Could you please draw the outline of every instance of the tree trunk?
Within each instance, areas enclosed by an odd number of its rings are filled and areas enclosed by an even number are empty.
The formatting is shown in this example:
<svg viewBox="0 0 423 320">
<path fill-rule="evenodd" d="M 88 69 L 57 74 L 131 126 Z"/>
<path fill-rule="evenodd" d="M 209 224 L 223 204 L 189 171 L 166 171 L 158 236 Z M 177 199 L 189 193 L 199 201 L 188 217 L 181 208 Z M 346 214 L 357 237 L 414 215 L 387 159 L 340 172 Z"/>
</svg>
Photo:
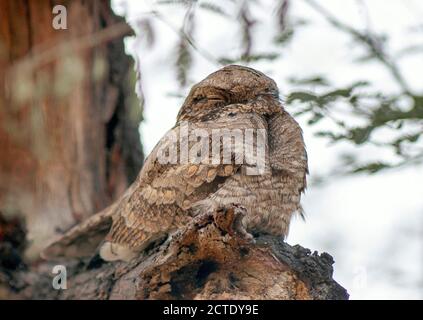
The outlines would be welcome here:
<svg viewBox="0 0 423 320">
<path fill-rule="evenodd" d="M 28 246 L 27 258 L 37 257 L 40 250 L 57 233 L 65 230 L 108 205 L 121 194 L 135 178 L 142 164 L 143 157 L 138 130 L 140 118 L 140 107 L 134 95 L 134 75 L 132 59 L 125 54 L 122 36 L 130 34 L 131 30 L 122 19 L 115 16 L 110 7 L 109 1 L 60 1 L 67 9 L 67 29 L 55 30 L 52 25 L 54 1 L 2 0 L 0 4 L 0 174 L 0 215 L 9 220 L 19 216 L 26 222 Z"/>
</svg>

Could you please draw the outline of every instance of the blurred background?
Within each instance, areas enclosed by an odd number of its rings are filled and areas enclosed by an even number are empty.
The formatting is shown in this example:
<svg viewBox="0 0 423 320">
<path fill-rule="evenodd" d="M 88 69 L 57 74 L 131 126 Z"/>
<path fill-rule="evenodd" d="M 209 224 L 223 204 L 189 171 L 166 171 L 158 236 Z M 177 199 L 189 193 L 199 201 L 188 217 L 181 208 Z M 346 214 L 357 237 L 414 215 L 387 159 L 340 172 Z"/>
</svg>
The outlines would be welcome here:
<svg viewBox="0 0 423 320">
<path fill-rule="evenodd" d="M 300 123 L 304 131 L 310 166 L 310 185 L 303 200 L 306 213 L 306 223 L 298 219 L 293 223 L 287 241 L 291 244 L 298 243 L 313 250 L 329 252 L 335 259 L 335 279 L 349 291 L 352 299 L 423 299 L 423 146 L 421 136 L 423 128 L 423 58 L 423 5 L 418 1 L 349 0 L 243 1 L 116 1 L 112 3 L 114 10 L 128 19 L 138 36 L 126 40 L 126 49 L 137 61 L 141 76 L 139 87 L 145 99 L 141 136 L 146 154 L 152 149 L 162 135 L 174 124 L 176 115 L 190 86 L 225 64 L 236 63 L 259 69 L 277 81 L 285 107 Z"/>
<path fill-rule="evenodd" d="M 173 126 L 180 106 L 192 85 L 226 64 L 248 65 L 265 73 L 277 82 L 284 106 L 297 120 L 303 128 L 310 166 L 309 186 L 303 199 L 307 220 L 296 219 L 292 224 L 287 242 L 330 254 L 335 258 L 335 279 L 347 289 L 352 299 L 423 299 L 423 82 L 423 4 L 417 0 L 276 0 L 122 0 L 62 1 L 55 14 L 56 1 L 0 0 L 0 152 L 0 299 L 4 284 L 13 282 L 10 270 L 26 270 L 38 259 L 40 250 L 54 237 L 116 200 L 136 177 L 144 159 L 167 130 Z"/>
</svg>

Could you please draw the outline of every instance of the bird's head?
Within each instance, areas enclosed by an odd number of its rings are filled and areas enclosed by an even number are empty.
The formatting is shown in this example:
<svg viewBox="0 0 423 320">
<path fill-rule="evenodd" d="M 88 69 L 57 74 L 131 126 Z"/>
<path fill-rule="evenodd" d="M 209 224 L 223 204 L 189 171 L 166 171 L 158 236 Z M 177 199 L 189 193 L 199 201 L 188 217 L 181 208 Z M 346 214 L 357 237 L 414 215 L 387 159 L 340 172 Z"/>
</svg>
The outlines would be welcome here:
<svg viewBox="0 0 423 320">
<path fill-rule="evenodd" d="M 263 73 L 251 68 L 237 65 L 229 65 L 213 73 L 197 84 L 193 86 L 189 94 L 185 100 L 178 115 L 178 121 L 194 121 L 198 120 L 209 119 L 211 115 L 215 115 L 232 105 L 240 104 L 245 105 L 249 105 L 254 112 L 265 114 L 271 114 L 282 111 L 282 107 L 279 98 L 279 92 L 275 81 L 268 77 Z"/>
</svg>

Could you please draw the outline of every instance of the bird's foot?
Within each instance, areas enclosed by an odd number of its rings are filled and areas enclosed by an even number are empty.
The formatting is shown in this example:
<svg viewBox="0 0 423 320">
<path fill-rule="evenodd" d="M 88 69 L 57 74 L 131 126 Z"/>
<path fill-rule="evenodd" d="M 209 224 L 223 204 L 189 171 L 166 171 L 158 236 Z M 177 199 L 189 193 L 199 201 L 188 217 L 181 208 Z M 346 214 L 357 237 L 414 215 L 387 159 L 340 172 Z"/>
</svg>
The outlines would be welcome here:
<svg viewBox="0 0 423 320">
<path fill-rule="evenodd" d="M 255 242 L 253 236 L 246 229 L 244 225 L 243 220 L 246 214 L 246 209 L 240 205 L 236 204 L 233 204 L 228 207 L 219 209 L 215 211 L 214 218 L 215 222 L 219 228 L 231 234 L 235 234 L 248 242 Z"/>
</svg>

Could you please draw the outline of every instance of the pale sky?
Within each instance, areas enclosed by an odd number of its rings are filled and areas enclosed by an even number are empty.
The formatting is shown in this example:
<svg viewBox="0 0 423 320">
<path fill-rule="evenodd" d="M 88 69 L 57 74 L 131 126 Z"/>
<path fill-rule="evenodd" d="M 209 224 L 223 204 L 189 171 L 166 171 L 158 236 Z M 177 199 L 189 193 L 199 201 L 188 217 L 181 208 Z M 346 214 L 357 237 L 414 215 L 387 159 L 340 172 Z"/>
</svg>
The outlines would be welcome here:
<svg viewBox="0 0 423 320">
<path fill-rule="evenodd" d="M 360 175 L 352 177 L 335 178 L 323 186 L 311 185 L 303 199 L 307 216 L 306 223 L 297 218 L 292 224 L 290 234 L 287 240 L 290 244 L 299 244 L 312 250 L 331 253 L 335 260 L 335 279 L 349 291 L 352 299 L 423 299 L 423 167 L 410 168 L 386 172 L 374 176 Z M 294 18 L 306 18 L 312 23 L 298 29 L 292 41 L 277 60 L 249 64 L 276 79 L 283 97 L 295 88 L 286 80 L 293 76 L 304 77 L 323 74 L 338 86 L 348 85 L 357 80 L 369 80 L 375 88 L 385 92 L 395 92 L 398 88 L 387 72 L 376 63 L 358 65 L 353 63 L 353 58 L 359 56 L 362 48 L 353 43 L 349 36 L 333 28 L 319 15 L 301 0 L 292 1 L 291 13 Z M 181 92 L 176 81 L 173 65 L 177 34 L 168 25 L 153 19 L 157 38 L 153 49 L 142 44 L 142 35 L 127 41 L 127 50 L 139 58 L 141 65 L 143 90 L 146 100 L 144 115 L 145 119 L 140 128 L 144 148 L 147 154 L 174 123 L 182 100 L 171 95 L 175 93 L 186 95 L 187 91 Z M 326 0 L 319 2 L 342 21 L 356 27 L 367 26 L 376 32 L 384 32 L 390 35 L 390 51 L 395 52 L 407 45 L 422 44 L 422 32 L 404 32 L 418 23 L 422 29 L 423 4 L 415 0 L 369 0 L 364 2 L 368 10 L 367 18 L 361 0 Z M 197 9 L 195 38 L 200 46 L 214 56 L 239 52 L 237 24 L 212 13 Z M 310 178 L 328 173 L 337 163 L 339 154 L 347 150 L 357 152 L 364 160 L 391 156 L 371 147 L 355 149 L 348 145 L 329 145 L 326 140 L 312 136 L 318 128 L 306 125 L 306 116 L 297 119 L 303 128 L 309 156 Z M 159 6 L 153 1 L 114 1 L 114 7 L 119 14 L 124 12 L 131 23 L 146 16 L 146 12 L 158 10 L 166 17 L 171 25 L 180 28 L 185 10 L 179 5 Z M 270 0 L 260 0 L 261 6 L 254 6 L 254 16 L 264 22 L 253 31 L 256 42 L 254 49 L 259 52 L 273 50 L 271 40 L 274 35 L 274 19 L 266 19 L 274 13 L 274 2 Z M 417 55 L 403 61 L 401 66 L 413 89 L 422 91 L 423 58 Z M 219 68 L 193 50 L 194 62 L 189 80 L 193 84 Z M 228 13 L 234 13 L 234 4 L 230 1 L 215 1 L 226 5 Z M 415 285 L 419 280 L 421 284 L 419 291 Z M 325 121 L 322 126 L 331 125 Z"/>
</svg>

